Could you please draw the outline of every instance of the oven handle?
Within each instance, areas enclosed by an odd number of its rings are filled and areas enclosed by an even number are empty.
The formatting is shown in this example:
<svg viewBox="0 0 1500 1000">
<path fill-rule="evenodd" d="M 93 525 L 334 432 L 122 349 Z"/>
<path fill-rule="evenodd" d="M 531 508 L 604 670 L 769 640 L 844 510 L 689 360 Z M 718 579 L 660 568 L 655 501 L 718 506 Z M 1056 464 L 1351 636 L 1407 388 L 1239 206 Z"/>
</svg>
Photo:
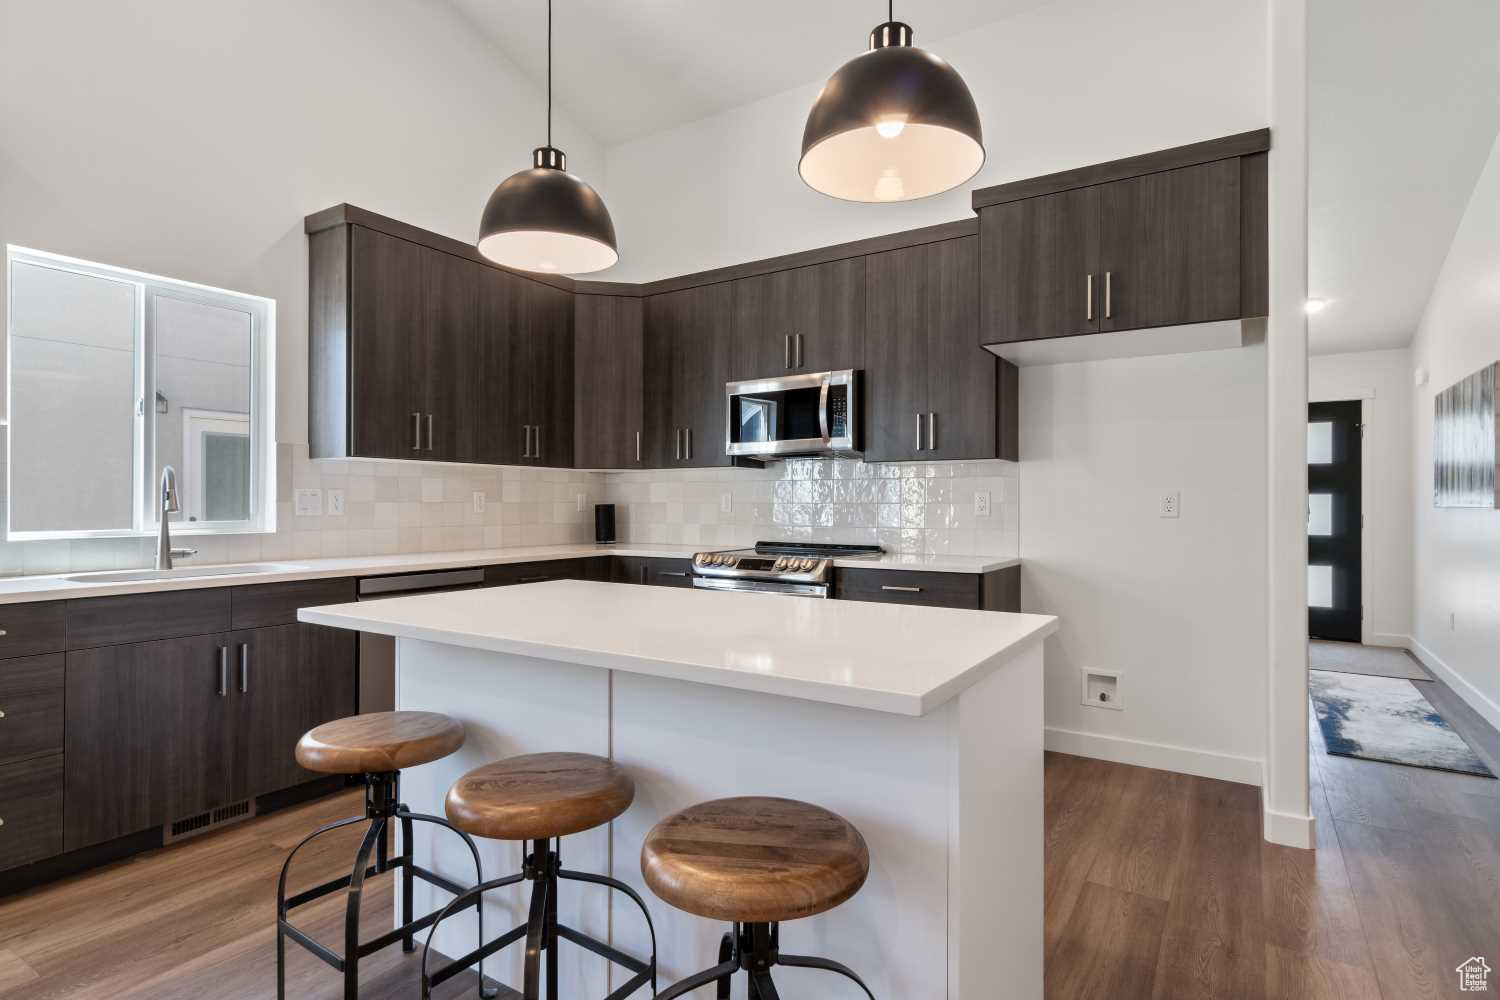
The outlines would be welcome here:
<svg viewBox="0 0 1500 1000">
<path fill-rule="evenodd" d="M 831 441 L 829 421 L 828 415 L 831 377 L 825 376 L 822 381 L 820 393 L 819 410 L 819 423 L 822 439 L 825 444 Z"/>
<path fill-rule="evenodd" d="M 784 583 L 738 579 L 715 578 L 693 575 L 693 586 L 699 588 L 726 591 L 773 594 L 821 599 L 827 599 L 829 595 L 828 584 L 792 583 Z"/>
</svg>

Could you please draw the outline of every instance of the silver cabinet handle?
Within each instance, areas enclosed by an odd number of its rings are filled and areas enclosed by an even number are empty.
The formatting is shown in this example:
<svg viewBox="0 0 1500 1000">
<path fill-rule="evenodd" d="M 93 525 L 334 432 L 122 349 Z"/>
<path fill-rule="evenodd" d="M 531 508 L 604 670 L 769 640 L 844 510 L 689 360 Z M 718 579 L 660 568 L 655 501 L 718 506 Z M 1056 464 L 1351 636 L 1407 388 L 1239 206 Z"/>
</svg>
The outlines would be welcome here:
<svg viewBox="0 0 1500 1000">
<path fill-rule="evenodd" d="M 2 710 L 0 710 L 0 720 L 3 720 L 5 717 L 5 712 Z"/>
<path fill-rule="evenodd" d="M 216 692 L 219 697 L 227 697 L 228 689 L 228 645 L 220 645 L 218 649 L 218 687 Z"/>
<path fill-rule="evenodd" d="M 531 458 L 531 425 L 523 425 L 523 458 Z"/>
<path fill-rule="evenodd" d="M 638 429 L 635 433 L 635 461 L 640 464 L 641 461 L 641 431 Z"/>
<path fill-rule="evenodd" d="M 804 365 L 803 342 L 803 335 L 799 333 L 795 335 L 795 366 L 800 369 Z"/>
<path fill-rule="evenodd" d="M 682 429 L 679 428 L 674 431 L 674 460 L 678 461 L 682 461 Z"/>
<path fill-rule="evenodd" d="M 685 460 L 692 461 L 692 454 L 693 450 L 692 445 L 692 427 L 684 428 L 685 444 Z"/>
<path fill-rule="evenodd" d="M 239 643 L 238 648 L 239 688 L 240 693 L 248 693 L 249 675 L 249 643 Z"/>
<path fill-rule="evenodd" d="M 0 637 L 8 636 L 8 632 L 6 629 L 0 628 Z"/>
<path fill-rule="evenodd" d="M 928 450 L 936 450 L 935 437 L 936 417 L 935 412 L 928 412 Z"/>
<path fill-rule="evenodd" d="M 884 591 L 908 593 L 919 593 L 923 591 L 921 587 L 893 585 L 882 585 L 880 590 Z"/>
<path fill-rule="evenodd" d="M 1091 322 L 1094 318 L 1094 310 L 1093 303 L 1094 299 L 1093 286 L 1093 273 L 1088 273 L 1086 281 L 1086 319 Z"/>
<path fill-rule="evenodd" d="M 412 412 L 413 426 L 413 450 L 421 450 L 421 418 L 422 416 L 420 412 Z"/>
<path fill-rule="evenodd" d="M 426 437 L 427 439 L 426 450 L 430 452 L 434 450 L 433 415 L 429 412 L 426 416 Z"/>
<path fill-rule="evenodd" d="M 1112 271 L 1105 271 L 1104 299 L 1104 318 L 1108 319 L 1112 317 Z"/>
<path fill-rule="evenodd" d="M 923 414 L 919 411 L 916 415 L 916 451 L 924 450 L 922 442 L 923 438 Z"/>
<path fill-rule="evenodd" d="M 4 827 L 4 819 L 0 817 L 0 827 Z"/>
<path fill-rule="evenodd" d="M 680 571 L 660 571 L 658 575 L 666 577 L 686 577 L 690 574 L 686 572 Z"/>
<path fill-rule="evenodd" d="M 788 371 L 793 367 L 792 362 L 792 352 L 791 335 L 787 333 L 784 337 L 784 366 Z"/>
<path fill-rule="evenodd" d="M 539 459 L 543 458 L 542 451 L 542 435 L 543 425 L 534 425 L 534 439 L 535 443 L 532 458 Z"/>
</svg>

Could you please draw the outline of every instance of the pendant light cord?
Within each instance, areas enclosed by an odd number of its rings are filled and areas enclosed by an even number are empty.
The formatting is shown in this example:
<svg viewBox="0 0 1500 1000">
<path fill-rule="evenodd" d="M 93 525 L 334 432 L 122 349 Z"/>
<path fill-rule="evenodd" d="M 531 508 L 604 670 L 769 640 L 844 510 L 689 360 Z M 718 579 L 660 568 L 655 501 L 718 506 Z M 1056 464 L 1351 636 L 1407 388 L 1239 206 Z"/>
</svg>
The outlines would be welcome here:
<svg viewBox="0 0 1500 1000">
<path fill-rule="evenodd" d="M 893 0 L 888 0 L 888 22 L 892 21 L 894 20 L 893 11 Z"/>
<path fill-rule="evenodd" d="M 551 148 L 552 142 L 552 51 L 553 17 L 552 0 L 548 0 L 547 13 L 547 63 L 548 67 L 547 76 L 547 145 Z"/>
</svg>

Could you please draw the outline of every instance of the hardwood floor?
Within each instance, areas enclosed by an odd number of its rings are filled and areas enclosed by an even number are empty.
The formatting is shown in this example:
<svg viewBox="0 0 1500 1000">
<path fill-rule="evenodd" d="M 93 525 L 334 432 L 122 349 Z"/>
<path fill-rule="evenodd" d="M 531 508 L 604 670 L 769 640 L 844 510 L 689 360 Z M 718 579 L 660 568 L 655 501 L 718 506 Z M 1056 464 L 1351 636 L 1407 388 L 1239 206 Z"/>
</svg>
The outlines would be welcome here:
<svg viewBox="0 0 1500 1000">
<path fill-rule="evenodd" d="M 1046 759 L 1046 990 L 1049 1000 L 1207 1000 L 1211 998 L 1310 1000 L 1400 1000 L 1459 996 L 1456 966 L 1473 955 L 1500 955 L 1500 781 L 1328 756 L 1314 724 L 1311 776 L 1320 849 L 1306 853 L 1262 841 L 1258 788 L 1056 754 Z M 274 881 L 285 854 L 302 835 L 324 821 L 359 811 L 360 795 L 345 793 L 0 901 L 0 1000 L 106 997 L 132 1000 L 260 999 L 274 997 Z M 371 1000 L 417 997 L 416 959 L 393 948 L 366 961 L 361 996 Z M 1424 691 L 1494 769 L 1500 770 L 1500 738 L 1444 688 L 1424 684 Z M 306 851 L 295 883 L 302 887 L 347 871 L 357 834 L 340 830 Z M 289 997 L 319 1000 L 341 996 L 337 974 L 297 947 L 288 947 Z M 343 911 L 336 897 L 308 907 L 299 921 L 324 941 L 337 942 Z M 376 879 L 365 900 L 365 922 L 374 931 L 391 918 L 390 880 Z M 455 982 L 438 996 L 473 995 L 470 982 Z"/>
</svg>

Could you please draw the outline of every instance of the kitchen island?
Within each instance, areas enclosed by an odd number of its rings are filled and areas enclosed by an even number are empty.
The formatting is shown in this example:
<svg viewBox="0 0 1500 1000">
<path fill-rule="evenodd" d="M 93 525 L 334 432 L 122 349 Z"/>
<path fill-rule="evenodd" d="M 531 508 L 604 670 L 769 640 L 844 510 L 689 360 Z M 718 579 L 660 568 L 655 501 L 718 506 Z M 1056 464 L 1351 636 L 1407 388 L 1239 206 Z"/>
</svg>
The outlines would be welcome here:
<svg viewBox="0 0 1500 1000">
<path fill-rule="evenodd" d="M 414 810 L 442 814 L 445 791 L 462 772 L 503 756 L 544 751 L 578 751 L 613 757 L 631 772 L 638 788 L 633 806 L 609 827 L 566 838 L 561 846 L 566 867 L 612 874 L 645 894 L 655 922 L 663 985 L 713 963 L 723 926 L 669 908 L 646 891 L 637 862 L 644 835 L 663 816 L 698 801 L 737 794 L 801 798 L 841 813 L 864 833 L 872 859 L 869 881 L 854 898 L 828 914 L 783 926 L 786 951 L 831 956 L 857 969 L 879 998 L 998 997 L 1033 998 L 1042 995 L 1043 844 L 1042 640 L 1058 628 L 1054 617 L 566 581 L 302 609 L 305 622 L 389 635 L 397 638 L 397 708 L 446 712 L 464 723 L 469 737 L 459 753 L 403 774 L 403 797 Z M 562 921 L 641 956 L 649 950 L 645 927 L 629 899 L 570 884 L 558 904 Z M 575 949 L 560 974 L 562 995 L 588 1000 L 618 986 L 603 960 Z M 787 996 L 856 997 L 853 985 L 806 969 L 780 973 Z M 459 842 L 423 836 L 417 861 L 465 882 L 466 851 Z M 486 929 L 491 934 L 525 920 L 525 895 L 511 888 L 487 902 Z M 481 843 L 488 877 L 520 869 L 521 844 Z M 473 948 L 472 916 L 443 924 L 434 946 L 449 955 Z M 513 950 L 486 967 L 509 984 L 519 982 L 519 955 Z M 440 893 L 419 887 L 418 911 L 442 904 Z"/>
</svg>

